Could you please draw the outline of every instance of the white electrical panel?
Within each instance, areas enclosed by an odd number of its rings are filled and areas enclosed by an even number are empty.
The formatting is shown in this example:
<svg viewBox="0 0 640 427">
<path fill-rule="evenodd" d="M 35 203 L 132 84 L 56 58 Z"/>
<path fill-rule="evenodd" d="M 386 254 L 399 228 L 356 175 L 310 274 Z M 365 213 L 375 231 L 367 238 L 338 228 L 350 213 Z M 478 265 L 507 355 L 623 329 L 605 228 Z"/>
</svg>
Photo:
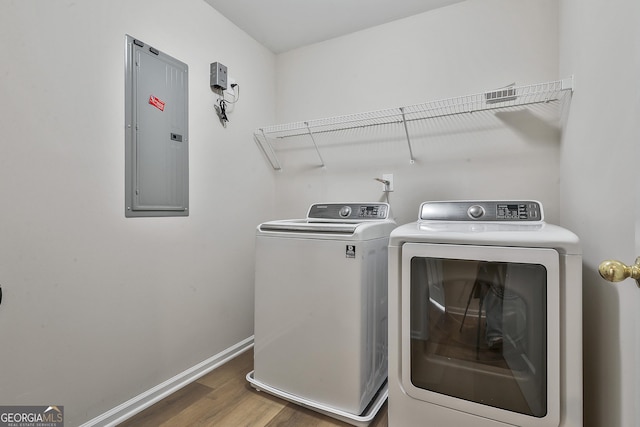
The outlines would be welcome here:
<svg viewBox="0 0 640 427">
<path fill-rule="evenodd" d="M 126 100 L 125 104 L 126 124 L 125 212 L 126 217 L 175 216 L 187 216 L 189 203 L 188 159 L 188 65 L 132 37 L 126 36 Z"/>
</svg>

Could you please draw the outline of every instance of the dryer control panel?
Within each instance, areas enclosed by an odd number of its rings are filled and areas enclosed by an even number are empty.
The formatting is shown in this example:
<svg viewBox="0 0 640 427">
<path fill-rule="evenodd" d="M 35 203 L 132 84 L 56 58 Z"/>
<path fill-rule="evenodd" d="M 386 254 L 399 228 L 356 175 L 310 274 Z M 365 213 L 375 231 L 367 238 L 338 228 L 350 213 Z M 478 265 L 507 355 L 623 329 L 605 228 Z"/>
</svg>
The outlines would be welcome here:
<svg viewBox="0 0 640 427">
<path fill-rule="evenodd" d="M 425 202 L 420 206 L 419 220 L 443 221 L 473 221 L 496 222 L 544 222 L 542 203 L 535 201 L 524 201 L 447 201 Z"/>
<path fill-rule="evenodd" d="M 386 203 L 379 203 L 337 203 L 315 204 L 310 207 L 307 218 L 315 220 L 355 220 L 359 221 L 370 220 L 383 220 L 388 218 L 389 212 L 389 205 Z"/>
</svg>

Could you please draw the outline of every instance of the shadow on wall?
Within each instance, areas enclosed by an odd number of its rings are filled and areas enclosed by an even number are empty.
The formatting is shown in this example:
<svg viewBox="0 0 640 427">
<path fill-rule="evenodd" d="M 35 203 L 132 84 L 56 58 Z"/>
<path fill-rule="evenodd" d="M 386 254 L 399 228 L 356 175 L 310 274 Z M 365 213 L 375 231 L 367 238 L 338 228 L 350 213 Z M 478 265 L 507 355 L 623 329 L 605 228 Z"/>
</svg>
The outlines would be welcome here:
<svg viewBox="0 0 640 427">
<path fill-rule="evenodd" d="M 514 110 L 510 111 L 496 112 L 495 116 L 500 120 L 509 128 L 522 137 L 522 139 L 528 142 L 542 144 L 559 144 L 561 136 L 562 130 L 559 123 L 556 124 L 543 119 L 526 109 Z"/>
</svg>

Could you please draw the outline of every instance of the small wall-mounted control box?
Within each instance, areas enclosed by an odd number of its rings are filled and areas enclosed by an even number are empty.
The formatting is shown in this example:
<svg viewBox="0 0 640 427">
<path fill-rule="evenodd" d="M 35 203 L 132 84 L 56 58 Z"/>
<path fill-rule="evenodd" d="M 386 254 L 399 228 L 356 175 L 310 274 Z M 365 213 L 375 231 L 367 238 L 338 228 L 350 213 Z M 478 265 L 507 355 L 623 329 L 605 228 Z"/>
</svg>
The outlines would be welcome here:
<svg viewBox="0 0 640 427">
<path fill-rule="evenodd" d="M 218 89 L 227 90 L 227 67 L 222 64 L 218 62 L 210 63 L 210 86 L 214 89 Z"/>
</svg>

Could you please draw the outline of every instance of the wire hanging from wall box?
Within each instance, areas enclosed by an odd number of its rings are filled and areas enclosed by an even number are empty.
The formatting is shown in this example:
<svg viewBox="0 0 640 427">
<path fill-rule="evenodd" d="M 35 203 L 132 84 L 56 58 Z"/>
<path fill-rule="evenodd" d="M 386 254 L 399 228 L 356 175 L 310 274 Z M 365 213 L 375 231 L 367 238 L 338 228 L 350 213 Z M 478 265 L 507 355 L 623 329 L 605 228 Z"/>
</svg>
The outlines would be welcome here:
<svg viewBox="0 0 640 427">
<path fill-rule="evenodd" d="M 499 89 L 493 89 L 470 95 L 461 96 L 413 105 L 362 113 L 263 127 L 254 130 L 254 139 L 275 171 L 282 169 L 277 153 L 277 145 L 288 140 L 298 138 L 309 139 L 316 152 L 321 166 L 325 165 L 314 135 L 393 124 L 400 125 L 407 145 L 410 164 L 415 162 L 410 131 L 407 124 L 413 122 L 477 112 L 496 110 L 560 101 L 573 92 L 573 76 L 565 79 L 522 86 L 509 85 Z"/>
<path fill-rule="evenodd" d="M 226 126 L 229 121 L 227 113 L 232 111 L 234 105 L 239 99 L 240 88 L 233 78 L 228 78 L 228 71 L 226 66 L 218 62 L 210 63 L 210 87 L 218 96 L 216 104 L 214 104 L 214 108 L 222 125 L 226 128 Z M 231 105 L 231 110 L 228 106 Z"/>
</svg>

